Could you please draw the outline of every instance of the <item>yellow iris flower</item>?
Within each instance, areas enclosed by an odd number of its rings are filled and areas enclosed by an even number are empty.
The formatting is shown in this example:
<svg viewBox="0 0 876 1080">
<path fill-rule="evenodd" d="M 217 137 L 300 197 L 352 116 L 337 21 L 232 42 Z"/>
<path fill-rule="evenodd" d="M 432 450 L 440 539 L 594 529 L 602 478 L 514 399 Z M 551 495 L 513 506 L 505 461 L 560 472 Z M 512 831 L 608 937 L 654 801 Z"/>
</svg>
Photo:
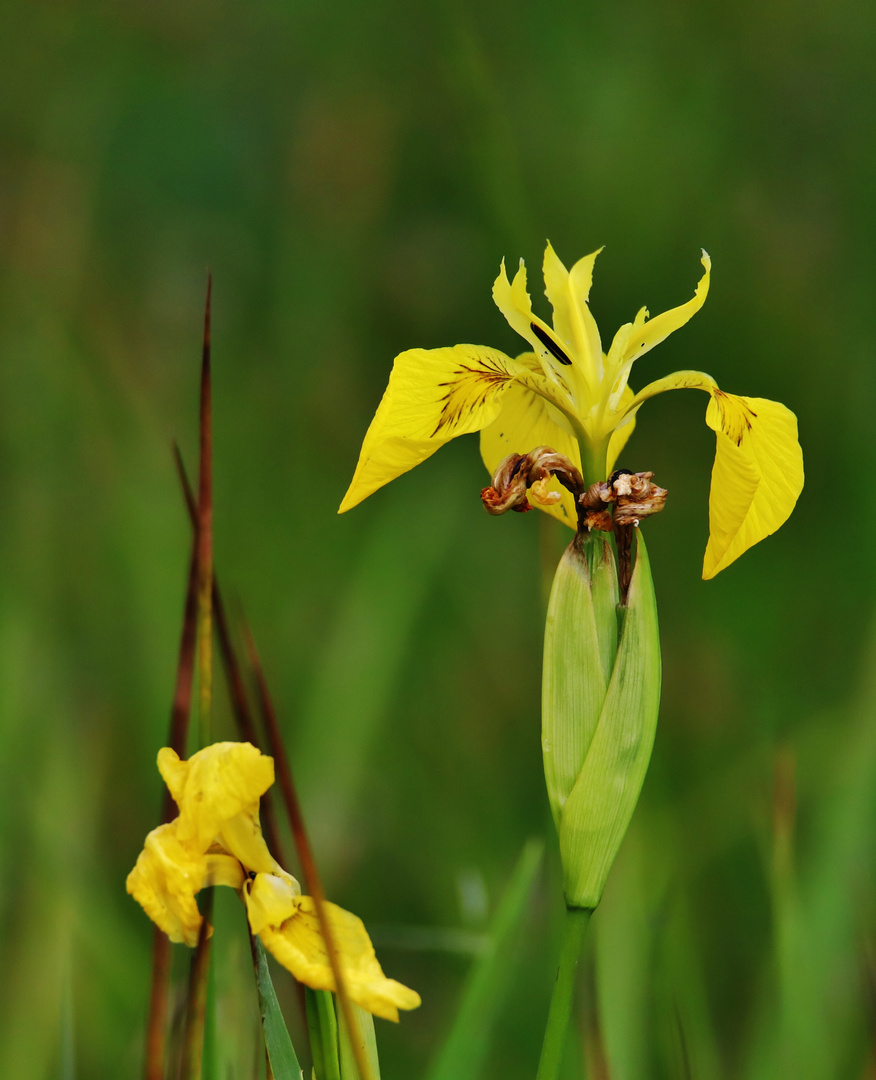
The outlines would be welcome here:
<svg viewBox="0 0 876 1080">
<path fill-rule="evenodd" d="M 553 309 L 553 327 L 533 313 L 523 263 L 510 283 L 503 264 L 493 287 L 493 299 L 508 322 L 533 349 L 514 358 L 492 348 L 466 344 L 436 349 L 410 349 L 396 357 L 389 384 L 363 442 L 358 465 L 339 512 L 349 510 L 386 483 L 414 467 L 455 436 L 480 431 L 482 457 L 491 475 L 506 456 L 548 445 L 581 468 L 587 484 L 607 478 L 633 429 L 638 409 L 648 398 L 669 389 L 694 388 L 710 394 L 705 421 L 718 437 L 709 502 L 710 533 L 702 574 L 709 579 L 757 542 L 776 530 L 789 516 L 803 487 L 803 466 L 795 415 L 779 402 L 727 394 L 703 371 L 681 371 L 654 381 L 635 394 L 627 383 L 634 362 L 694 316 L 708 295 L 711 262 L 705 251 L 702 255 L 703 275 L 691 300 L 651 319 L 645 308 L 617 331 L 606 354 L 588 302 L 596 251 L 567 270 L 548 243 L 543 266 L 546 295 Z M 550 488 L 562 496 L 555 504 L 533 503 L 574 528 L 577 518 L 571 494 L 553 481 Z"/>
<path fill-rule="evenodd" d="M 337 990 L 312 898 L 301 895 L 300 884 L 275 861 L 263 839 L 259 821 L 259 798 L 274 783 L 274 762 L 249 743 L 223 742 L 206 747 L 184 762 L 168 747 L 158 753 L 158 768 L 179 809 L 179 817 L 149 833 L 135 867 L 127 878 L 127 890 L 172 941 L 195 947 L 203 921 L 194 896 L 207 885 L 230 885 L 243 895 L 252 932 L 260 936 L 265 947 L 301 982 L 315 989 Z M 333 904 L 326 904 L 351 1000 L 374 1014 L 397 1022 L 398 1010 L 419 1007 L 419 994 L 384 975 L 362 921 Z"/>
</svg>

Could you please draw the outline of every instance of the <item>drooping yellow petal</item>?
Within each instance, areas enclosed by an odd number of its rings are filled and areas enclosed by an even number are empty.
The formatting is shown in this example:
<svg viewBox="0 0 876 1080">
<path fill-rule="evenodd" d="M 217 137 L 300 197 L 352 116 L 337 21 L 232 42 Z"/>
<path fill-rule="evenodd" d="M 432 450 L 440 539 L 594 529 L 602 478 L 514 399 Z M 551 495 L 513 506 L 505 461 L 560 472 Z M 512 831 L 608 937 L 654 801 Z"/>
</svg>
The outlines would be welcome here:
<svg viewBox="0 0 876 1080">
<path fill-rule="evenodd" d="M 607 367 L 610 372 L 619 372 L 629 367 L 632 363 L 690 320 L 701 308 L 708 294 L 710 279 L 711 262 L 707 253 L 703 250 L 701 260 L 705 272 L 697 285 L 693 299 L 648 320 L 646 310 L 642 309 L 634 324 L 626 324 L 619 329 L 612 343 L 607 360 Z"/>
<path fill-rule="evenodd" d="M 474 345 L 459 345 L 432 350 L 412 349 L 396 357 L 387 389 L 365 437 L 354 477 L 339 509 L 340 514 L 351 508 L 384 485 L 425 460 L 444 444 L 456 436 L 481 430 L 497 417 L 507 388 L 519 377 L 537 378 L 499 351 Z"/>
<path fill-rule="evenodd" d="M 260 874 L 244 889 L 253 932 L 258 932 L 266 948 L 300 981 L 314 989 L 337 990 L 313 899 L 295 894 L 294 888 L 282 879 Z M 358 917 L 327 901 L 326 909 L 350 998 L 363 1008 L 376 1015 L 394 1021 L 398 1021 L 398 1009 L 415 1009 L 421 1002 L 418 994 L 394 980 L 387 979 L 383 973 L 364 925 Z"/>
<path fill-rule="evenodd" d="M 127 890 L 141 905 L 149 917 L 172 941 L 194 947 L 197 942 L 202 919 L 194 896 L 203 886 L 207 870 L 207 857 L 179 840 L 177 833 L 178 820 L 159 826 L 147 835 L 144 847 L 127 879 Z"/>
<path fill-rule="evenodd" d="M 802 490 L 804 479 L 802 452 L 798 441 L 796 416 L 783 405 L 767 399 L 739 397 L 716 390 L 707 409 L 706 422 L 717 434 L 717 443 L 709 500 L 710 535 L 703 566 L 703 579 L 712 578 L 757 542 L 776 531 L 789 517 Z"/>
<path fill-rule="evenodd" d="M 204 853 L 238 814 L 244 814 L 257 829 L 259 797 L 272 785 L 274 778 L 273 759 L 264 755 L 250 743 L 222 742 L 205 747 L 183 762 L 171 748 L 163 748 L 158 754 L 158 768 L 180 810 L 178 832 L 180 841 Z M 246 828 L 233 834 L 245 844 Z"/>
<path fill-rule="evenodd" d="M 634 414 L 645 400 L 665 390 L 684 388 L 701 389 L 711 394 L 705 421 L 717 433 L 716 457 L 713 467 L 709 506 L 710 535 L 703 567 L 703 579 L 712 578 L 757 542 L 776 531 L 789 517 L 802 490 L 804 479 L 802 452 L 798 440 L 796 416 L 782 404 L 766 399 L 735 396 L 721 391 L 710 375 L 694 371 L 680 371 L 649 384 L 635 396 L 628 407 L 628 415 Z"/>
<path fill-rule="evenodd" d="M 553 309 L 553 326 L 561 344 L 571 358 L 582 366 L 590 386 L 595 387 L 602 375 L 602 352 L 599 332 L 588 303 L 594 263 L 602 248 L 577 261 L 569 273 L 548 242 L 544 255 L 543 270 L 546 295 Z"/>
<path fill-rule="evenodd" d="M 557 408 L 521 383 L 515 383 L 507 391 L 498 417 L 492 424 L 482 430 L 480 446 L 482 458 L 491 476 L 504 458 L 513 453 L 526 454 L 540 446 L 548 446 L 567 457 L 581 470 L 579 445 L 567 420 Z M 572 527 L 576 527 L 577 516 L 572 495 L 552 479 L 546 490 L 561 492 L 561 501 L 547 506 L 530 499 L 533 505 Z M 518 363 L 528 365 L 536 362 L 533 354 L 525 354 L 517 358 Z"/>
</svg>

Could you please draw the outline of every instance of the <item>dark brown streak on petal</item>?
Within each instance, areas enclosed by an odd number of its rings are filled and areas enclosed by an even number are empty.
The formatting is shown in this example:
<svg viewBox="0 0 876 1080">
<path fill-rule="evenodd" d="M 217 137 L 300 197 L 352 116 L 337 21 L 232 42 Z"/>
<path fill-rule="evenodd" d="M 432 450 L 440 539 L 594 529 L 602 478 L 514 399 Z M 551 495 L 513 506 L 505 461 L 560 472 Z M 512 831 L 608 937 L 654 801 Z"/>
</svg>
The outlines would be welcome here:
<svg viewBox="0 0 876 1080">
<path fill-rule="evenodd" d="M 556 341 L 542 328 L 532 321 L 530 325 L 532 331 L 539 340 L 558 361 L 564 365 L 569 366 L 573 363 Z"/>
</svg>

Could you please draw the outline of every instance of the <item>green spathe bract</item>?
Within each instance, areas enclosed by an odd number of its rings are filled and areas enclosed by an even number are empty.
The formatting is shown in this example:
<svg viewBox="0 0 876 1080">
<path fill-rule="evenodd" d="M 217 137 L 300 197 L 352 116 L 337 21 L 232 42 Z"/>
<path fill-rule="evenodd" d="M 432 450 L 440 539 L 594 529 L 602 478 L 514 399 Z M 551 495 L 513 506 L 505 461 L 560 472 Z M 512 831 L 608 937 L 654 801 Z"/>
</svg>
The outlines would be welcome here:
<svg viewBox="0 0 876 1080">
<path fill-rule="evenodd" d="M 548 792 L 559 833 L 566 903 L 571 907 L 594 908 L 600 900 L 608 874 L 635 808 L 651 755 L 659 707 L 661 668 L 656 604 L 646 548 L 637 529 L 635 565 L 626 603 L 616 608 L 617 588 L 613 551 L 601 538 L 576 539 L 567 549 L 558 568 L 550 600 L 545 637 L 543 688 L 543 745 Z"/>
<path fill-rule="evenodd" d="M 546 621 L 542 692 L 542 744 L 547 790 L 555 822 L 559 830 L 563 807 L 572 791 L 586 757 L 600 718 L 614 662 L 617 645 L 617 576 L 613 551 L 604 538 L 591 536 L 585 539 L 579 536 L 567 548 L 556 571 Z"/>
</svg>

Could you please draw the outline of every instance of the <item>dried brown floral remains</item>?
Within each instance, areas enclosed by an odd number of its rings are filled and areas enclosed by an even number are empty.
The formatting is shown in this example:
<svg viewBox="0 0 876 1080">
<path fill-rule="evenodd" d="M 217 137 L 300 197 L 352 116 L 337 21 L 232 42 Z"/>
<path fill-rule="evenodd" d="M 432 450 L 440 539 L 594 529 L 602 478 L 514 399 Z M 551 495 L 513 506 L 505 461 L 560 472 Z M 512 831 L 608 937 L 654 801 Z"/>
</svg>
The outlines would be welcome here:
<svg viewBox="0 0 876 1080">
<path fill-rule="evenodd" d="M 544 445 L 525 455 L 511 454 L 501 462 L 492 479 L 492 486 L 483 489 L 481 495 L 485 510 L 494 516 L 512 510 L 523 513 L 533 508 L 530 499 L 542 505 L 556 504 L 561 497 L 559 492 L 547 490 L 552 476 L 574 496 L 578 514 L 578 538 L 592 530 L 615 533 L 617 547 L 620 594 L 625 600 L 631 577 L 631 547 L 632 533 L 642 519 L 660 512 L 665 504 L 668 491 L 652 483 L 653 472 L 634 472 L 619 468 L 605 481 L 595 483 L 585 490 L 581 473 L 569 459 Z"/>
</svg>

